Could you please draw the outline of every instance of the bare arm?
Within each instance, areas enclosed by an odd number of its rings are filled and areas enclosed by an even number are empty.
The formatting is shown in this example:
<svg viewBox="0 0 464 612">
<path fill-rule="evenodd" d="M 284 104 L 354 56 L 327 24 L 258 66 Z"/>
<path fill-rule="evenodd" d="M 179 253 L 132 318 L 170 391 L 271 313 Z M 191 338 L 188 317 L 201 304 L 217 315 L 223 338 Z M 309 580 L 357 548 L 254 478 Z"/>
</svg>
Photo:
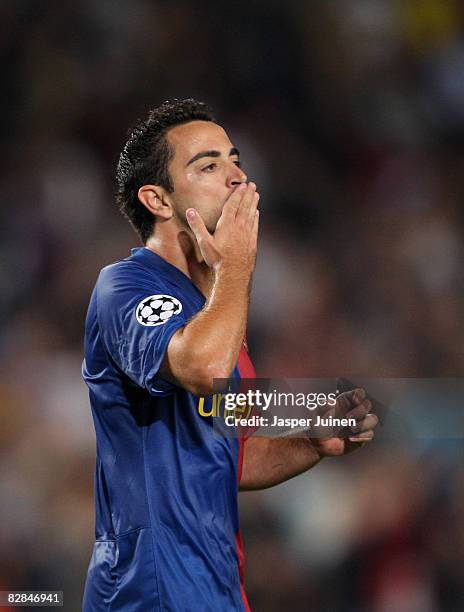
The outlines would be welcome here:
<svg viewBox="0 0 464 612">
<path fill-rule="evenodd" d="M 254 183 L 237 187 L 225 205 L 214 235 L 209 233 L 198 213 L 193 209 L 187 210 L 187 220 L 194 234 L 203 257 L 213 273 L 213 285 L 211 294 L 204 307 L 186 326 L 176 332 L 170 342 L 161 371 L 163 376 L 197 395 L 208 395 L 213 393 L 213 378 L 228 378 L 236 364 L 245 333 L 249 302 L 251 279 L 256 257 L 258 222 L 257 206 L 259 198 Z"/>
<path fill-rule="evenodd" d="M 341 394 L 337 399 L 336 407 L 327 413 L 343 414 L 347 417 L 356 419 L 356 425 L 353 429 L 353 435 L 348 437 L 339 437 L 335 435 L 323 438 L 298 437 L 273 438 L 259 437 L 255 436 L 246 441 L 244 448 L 244 458 L 240 483 L 240 490 L 252 490 L 268 488 L 283 482 L 308 470 L 318 463 L 323 457 L 334 456 L 341 456 L 361 447 L 364 443 L 372 440 L 374 436 L 374 429 L 378 422 L 377 416 L 370 413 L 371 403 L 367 398 L 364 389 L 356 390 Z"/>
<path fill-rule="evenodd" d="M 244 459 L 240 484 L 240 490 L 254 490 L 272 487 L 304 472 L 316 465 L 322 458 L 307 438 L 281 438 L 253 437 L 245 442 Z"/>
</svg>

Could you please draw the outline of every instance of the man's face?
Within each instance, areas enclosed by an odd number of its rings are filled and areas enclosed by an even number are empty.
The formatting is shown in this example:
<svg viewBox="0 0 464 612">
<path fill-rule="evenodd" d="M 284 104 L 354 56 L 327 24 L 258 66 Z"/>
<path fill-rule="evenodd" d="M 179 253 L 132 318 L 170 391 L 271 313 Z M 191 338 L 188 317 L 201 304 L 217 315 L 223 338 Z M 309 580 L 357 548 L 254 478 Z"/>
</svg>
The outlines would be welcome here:
<svg viewBox="0 0 464 612">
<path fill-rule="evenodd" d="M 185 211 L 192 206 L 198 211 L 210 233 L 214 231 L 224 205 L 233 190 L 241 183 L 248 179 L 239 166 L 238 150 L 234 148 L 223 128 L 212 122 L 202 121 L 194 121 L 172 128 L 167 134 L 167 139 L 174 152 L 173 158 L 169 164 L 168 168 L 175 190 L 169 195 L 182 224 L 186 224 Z"/>
</svg>

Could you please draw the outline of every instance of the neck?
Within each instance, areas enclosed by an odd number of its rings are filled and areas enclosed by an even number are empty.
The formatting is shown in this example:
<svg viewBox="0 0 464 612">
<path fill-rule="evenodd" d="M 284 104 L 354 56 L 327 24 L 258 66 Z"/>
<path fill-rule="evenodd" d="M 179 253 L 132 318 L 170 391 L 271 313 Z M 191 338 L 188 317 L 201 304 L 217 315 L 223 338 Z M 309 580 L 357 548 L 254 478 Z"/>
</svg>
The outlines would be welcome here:
<svg viewBox="0 0 464 612">
<path fill-rule="evenodd" d="M 168 231 L 163 231 L 165 227 L 158 227 L 156 231 L 146 242 L 145 247 L 154 252 L 165 260 L 179 269 L 189 278 L 206 297 L 208 297 L 212 286 L 212 275 L 210 269 L 204 261 L 191 235 L 186 229 L 173 228 Z"/>
</svg>

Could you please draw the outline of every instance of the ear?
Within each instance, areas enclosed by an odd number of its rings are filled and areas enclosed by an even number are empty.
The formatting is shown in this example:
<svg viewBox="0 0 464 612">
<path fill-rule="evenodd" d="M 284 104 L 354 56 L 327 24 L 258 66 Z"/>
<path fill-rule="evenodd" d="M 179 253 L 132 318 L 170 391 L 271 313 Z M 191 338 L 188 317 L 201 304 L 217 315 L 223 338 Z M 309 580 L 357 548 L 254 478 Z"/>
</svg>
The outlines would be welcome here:
<svg viewBox="0 0 464 612">
<path fill-rule="evenodd" d="M 138 191 L 138 199 L 157 219 L 164 220 L 168 220 L 173 216 L 174 212 L 173 206 L 170 198 L 165 189 L 157 185 L 143 185 Z"/>
</svg>

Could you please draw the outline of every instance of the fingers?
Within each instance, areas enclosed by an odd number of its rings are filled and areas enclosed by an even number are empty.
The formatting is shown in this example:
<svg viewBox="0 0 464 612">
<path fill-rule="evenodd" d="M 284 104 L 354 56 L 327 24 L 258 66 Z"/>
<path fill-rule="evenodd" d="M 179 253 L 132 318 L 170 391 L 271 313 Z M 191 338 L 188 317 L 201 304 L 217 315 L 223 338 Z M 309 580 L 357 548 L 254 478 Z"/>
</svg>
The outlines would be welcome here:
<svg viewBox="0 0 464 612">
<path fill-rule="evenodd" d="M 250 222 L 254 220 L 254 215 L 258 202 L 260 196 L 256 197 L 256 187 L 255 183 L 251 182 L 247 185 L 246 191 L 245 189 L 239 206 L 236 215 L 237 220 L 250 221 Z"/>
<path fill-rule="evenodd" d="M 372 430 L 368 430 L 370 431 L 363 432 L 354 436 L 349 437 L 348 440 L 351 442 L 363 443 L 368 442 L 373 440 L 374 436 L 374 431 Z"/>
<path fill-rule="evenodd" d="M 365 418 L 359 421 L 356 425 L 351 427 L 351 431 L 356 434 L 359 434 L 373 430 L 377 425 L 379 421 L 378 417 L 373 414 L 368 414 Z"/>
<path fill-rule="evenodd" d="M 236 187 L 227 200 L 223 208 L 222 217 L 226 218 L 228 217 L 235 218 L 241 202 L 244 195 L 247 192 L 248 186 L 246 183 L 242 183 L 237 187 Z"/>
<path fill-rule="evenodd" d="M 374 429 L 379 421 L 378 417 L 373 414 L 368 414 L 365 418 L 356 424 L 356 426 L 351 427 L 351 430 L 355 435 L 349 437 L 348 439 L 350 442 L 363 443 L 371 441 L 374 437 Z"/>
<path fill-rule="evenodd" d="M 256 210 L 254 214 L 254 219 L 251 237 L 251 242 L 253 247 L 256 248 L 257 242 L 258 233 L 259 225 L 259 210 Z"/>
<path fill-rule="evenodd" d="M 258 205 L 260 197 L 259 193 L 255 191 L 251 205 L 249 209 L 248 215 L 248 219 L 250 223 L 254 224 Z"/>
<path fill-rule="evenodd" d="M 224 205 L 221 217 L 225 219 L 233 219 L 242 220 L 249 223 L 253 227 L 255 215 L 260 197 L 256 190 L 256 184 L 251 182 L 249 183 L 242 183 L 237 187 L 234 190 Z"/>
<path fill-rule="evenodd" d="M 358 388 L 348 393 L 351 393 L 352 402 L 356 405 L 360 404 L 366 399 L 367 395 L 365 390 L 361 388 Z"/>
<path fill-rule="evenodd" d="M 335 409 L 335 413 L 339 416 L 346 415 L 346 413 L 357 406 L 361 405 L 366 398 L 366 393 L 364 389 L 357 388 L 352 391 L 344 392 L 337 396 L 337 400 Z"/>
<path fill-rule="evenodd" d="M 198 212 L 193 208 L 189 208 L 186 212 L 187 221 L 200 247 L 207 241 L 211 240 L 211 235 L 208 231 L 205 225 L 203 220 Z"/>
<path fill-rule="evenodd" d="M 365 398 L 361 404 L 351 410 L 348 411 L 345 416 L 348 418 L 353 418 L 359 421 L 364 418 L 367 414 L 371 412 L 372 408 L 372 404 L 369 399 Z"/>
</svg>

